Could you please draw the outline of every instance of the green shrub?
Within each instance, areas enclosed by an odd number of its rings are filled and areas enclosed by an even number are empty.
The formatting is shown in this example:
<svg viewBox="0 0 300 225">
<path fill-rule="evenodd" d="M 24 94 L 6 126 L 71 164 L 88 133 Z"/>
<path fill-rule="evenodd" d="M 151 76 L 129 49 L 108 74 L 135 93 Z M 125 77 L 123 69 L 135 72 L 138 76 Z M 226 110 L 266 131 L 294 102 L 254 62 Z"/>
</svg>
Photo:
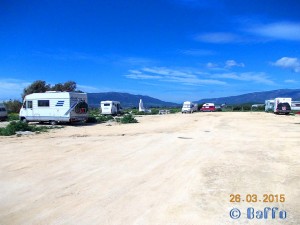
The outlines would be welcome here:
<svg viewBox="0 0 300 225">
<path fill-rule="evenodd" d="M 39 127 L 31 125 L 29 125 L 26 123 L 19 121 L 12 121 L 4 128 L 0 128 L 0 136 L 8 136 L 13 135 L 18 131 L 23 131 L 40 132 L 44 132 L 48 129 L 51 129 L 48 127 Z"/>
<path fill-rule="evenodd" d="M 151 110 L 151 114 L 154 115 L 159 114 L 159 109 L 154 108 L 152 109 Z"/>
<path fill-rule="evenodd" d="M 113 116 L 109 115 L 99 115 L 95 117 L 97 118 L 96 119 L 98 123 L 102 123 L 106 122 L 110 120 L 113 120 L 114 119 Z"/>
<path fill-rule="evenodd" d="M 124 124 L 131 123 L 138 123 L 138 121 L 130 114 L 126 114 L 128 115 L 124 115 L 119 121 Z"/>
<path fill-rule="evenodd" d="M 97 121 L 96 117 L 92 116 L 89 116 L 87 120 L 86 119 L 86 123 L 97 123 Z"/>
<path fill-rule="evenodd" d="M 251 106 L 249 105 L 245 105 L 241 108 L 243 108 L 243 111 L 250 111 L 251 110 Z"/>
<path fill-rule="evenodd" d="M 172 114 L 176 113 L 181 112 L 181 109 L 179 108 L 174 108 L 170 109 L 170 111 L 171 115 Z"/>
<path fill-rule="evenodd" d="M 233 109 L 233 111 L 241 111 L 242 107 L 240 106 L 234 106 Z"/>
<path fill-rule="evenodd" d="M 8 121 L 20 120 L 19 119 L 19 114 L 15 113 L 9 113 L 8 116 Z"/>
</svg>

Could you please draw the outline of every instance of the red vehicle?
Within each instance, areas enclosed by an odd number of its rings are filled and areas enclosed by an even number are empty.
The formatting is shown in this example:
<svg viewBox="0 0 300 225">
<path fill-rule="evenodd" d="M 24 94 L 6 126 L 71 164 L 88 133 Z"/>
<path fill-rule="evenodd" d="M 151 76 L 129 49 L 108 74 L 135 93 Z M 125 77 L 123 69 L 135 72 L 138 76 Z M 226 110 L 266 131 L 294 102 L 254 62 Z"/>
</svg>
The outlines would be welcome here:
<svg viewBox="0 0 300 225">
<path fill-rule="evenodd" d="M 215 105 L 213 104 L 215 103 L 207 103 L 203 104 L 202 108 L 199 110 L 202 112 L 214 112 L 216 109 Z"/>
</svg>

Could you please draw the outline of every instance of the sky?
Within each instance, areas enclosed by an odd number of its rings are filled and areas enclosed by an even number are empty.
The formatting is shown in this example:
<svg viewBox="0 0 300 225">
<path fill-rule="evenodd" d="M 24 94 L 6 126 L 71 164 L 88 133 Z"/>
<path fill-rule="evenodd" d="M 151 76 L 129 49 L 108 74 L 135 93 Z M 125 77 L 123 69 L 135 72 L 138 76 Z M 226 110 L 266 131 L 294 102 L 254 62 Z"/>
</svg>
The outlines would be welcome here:
<svg viewBox="0 0 300 225">
<path fill-rule="evenodd" d="M 79 90 L 92 93 L 112 91 L 146 95 L 170 102 L 194 101 L 205 98 L 230 96 L 254 92 L 290 88 L 288 89 L 300 88 L 300 0 L 139 0 L 21 0 L 17 1 L 0 0 L 0 100 L 19 99 L 24 88 L 36 80 L 43 80 L 50 84 L 62 83 L 71 80 L 76 82 Z"/>
</svg>

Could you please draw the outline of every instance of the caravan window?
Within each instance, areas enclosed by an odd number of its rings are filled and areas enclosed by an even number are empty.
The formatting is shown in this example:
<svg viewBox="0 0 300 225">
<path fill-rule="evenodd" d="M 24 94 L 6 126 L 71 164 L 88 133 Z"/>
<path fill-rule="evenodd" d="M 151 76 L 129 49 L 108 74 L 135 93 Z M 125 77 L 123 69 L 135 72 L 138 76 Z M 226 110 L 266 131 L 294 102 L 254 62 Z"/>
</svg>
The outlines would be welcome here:
<svg viewBox="0 0 300 225">
<path fill-rule="evenodd" d="M 105 103 L 104 106 L 110 106 L 110 103 Z"/>
<path fill-rule="evenodd" d="M 38 100 L 38 107 L 49 107 L 50 103 L 49 102 L 51 101 L 47 100 Z"/>
<path fill-rule="evenodd" d="M 32 101 L 27 101 L 27 106 L 28 108 L 32 108 Z"/>
</svg>

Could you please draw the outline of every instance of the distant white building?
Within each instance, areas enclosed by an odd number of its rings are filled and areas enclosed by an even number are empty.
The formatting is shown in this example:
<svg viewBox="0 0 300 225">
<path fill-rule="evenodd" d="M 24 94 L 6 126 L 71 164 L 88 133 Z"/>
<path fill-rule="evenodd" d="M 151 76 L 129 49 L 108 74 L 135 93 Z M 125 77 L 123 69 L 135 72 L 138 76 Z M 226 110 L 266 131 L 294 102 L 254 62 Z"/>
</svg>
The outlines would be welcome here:
<svg viewBox="0 0 300 225">
<path fill-rule="evenodd" d="M 147 109 L 144 107 L 142 99 L 140 99 L 139 106 L 139 112 L 151 113 L 151 110 Z"/>
<path fill-rule="evenodd" d="M 145 112 L 145 108 L 144 108 L 142 99 L 140 99 L 139 106 L 139 112 Z"/>
</svg>

